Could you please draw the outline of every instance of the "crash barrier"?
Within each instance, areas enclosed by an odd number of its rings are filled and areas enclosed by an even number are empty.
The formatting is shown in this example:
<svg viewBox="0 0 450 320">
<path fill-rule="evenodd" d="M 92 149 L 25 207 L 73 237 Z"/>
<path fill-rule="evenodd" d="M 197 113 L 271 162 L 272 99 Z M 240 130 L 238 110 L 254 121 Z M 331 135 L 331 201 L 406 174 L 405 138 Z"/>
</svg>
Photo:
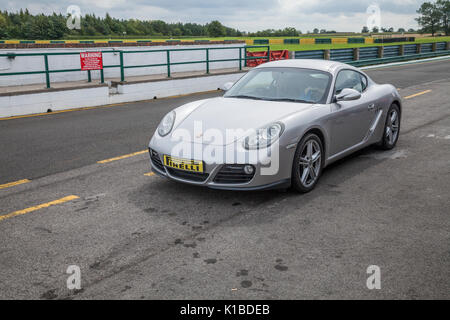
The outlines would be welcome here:
<svg viewBox="0 0 450 320">
<path fill-rule="evenodd" d="M 409 60 L 417 58 L 426 58 L 450 54 L 450 42 L 439 42 L 435 43 L 411 44 L 402 45 L 367 47 L 343 49 L 318 50 L 300 51 L 296 51 L 293 56 L 296 59 L 323 59 L 337 61 L 357 66 L 368 65 L 391 62 Z"/>
<path fill-rule="evenodd" d="M 268 52 L 266 51 L 262 51 L 264 52 L 249 52 L 248 51 L 247 56 L 254 57 L 256 58 L 252 60 L 248 60 L 246 66 L 249 67 L 255 67 L 265 62 L 269 62 L 267 60 Z M 289 51 L 287 50 L 281 50 L 277 51 L 269 51 L 270 61 L 289 59 Z"/>
<path fill-rule="evenodd" d="M 376 38 L 374 39 L 374 43 L 386 43 L 405 42 L 415 42 L 415 37 L 397 37 L 393 38 Z"/>
<path fill-rule="evenodd" d="M 330 44 L 362 44 L 385 43 L 408 42 L 415 42 L 415 37 L 384 38 L 360 37 L 347 38 L 343 37 L 337 38 L 289 38 L 283 39 L 282 43 L 288 45 L 293 45 Z M 246 44 L 252 44 L 256 45 L 261 44 L 280 44 L 280 39 L 257 39 L 253 40 L 246 40 Z"/>
<path fill-rule="evenodd" d="M 267 62 L 269 58 L 270 46 L 243 46 L 239 47 L 220 47 L 198 48 L 174 49 L 142 50 L 131 50 L 127 51 L 119 50 L 115 50 L 101 51 L 97 50 L 92 52 L 102 52 L 102 55 L 119 54 L 119 64 L 103 65 L 100 70 L 100 82 L 105 83 L 104 69 L 113 68 L 120 68 L 120 82 L 125 81 L 125 69 L 158 67 L 166 67 L 167 77 L 171 78 L 171 67 L 176 65 L 199 64 L 205 64 L 206 70 L 206 74 L 210 74 L 210 64 L 218 62 L 239 61 L 239 71 L 246 65 L 248 61 L 259 59 Z M 61 69 L 50 69 L 50 60 L 52 56 L 71 55 L 79 55 L 88 51 L 81 52 L 57 52 L 35 53 L 1 53 L 0 57 L 5 57 L 12 60 L 18 57 L 34 57 L 41 56 L 44 60 L 44 70 L 29 71 L 23 72 L 12 72 L 0 73 L 0 76 L 13 76 L 37 74 L 45 74 L 46 87 L 51 88 L 51 74 L 65 72 L 82 72 L 81 68 Z M 166 61 L 162 63 L 139 65 L 130 65 L 126 64 L 127 57 L 134 54 L 145 54 L 147 53 L 165 53 Z M 195 60 L 179 62 L 171 62 L 171 54 L 177 52 L 186 52 L 189 51 L 204 51 L 206 60 Z M 215 50 L 238 50 L 238 58 L 220 59 L 210 59 L 210 52 Z M 266 48 L 265 55 L 261 56 L 254 56 L 247 49 Z M 87 78 L 88 82 L 92 82 L 91 70 L 83 71 L 87 73 Z"/>
</svg>

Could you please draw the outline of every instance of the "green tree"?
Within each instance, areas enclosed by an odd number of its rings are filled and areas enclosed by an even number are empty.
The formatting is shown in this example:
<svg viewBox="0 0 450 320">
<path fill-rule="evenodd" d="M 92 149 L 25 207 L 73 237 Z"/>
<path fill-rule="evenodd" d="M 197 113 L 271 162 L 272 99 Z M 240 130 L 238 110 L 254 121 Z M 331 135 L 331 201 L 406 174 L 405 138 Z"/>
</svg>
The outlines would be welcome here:
<svg viewBox="0 0 450 320">
<path fill-rule="evenodd" d="M 366 26 L 365 25 L 362 29 L 362 33 L 369 33 L 370 32 L 368 27 Z"/>
<path fill-rule="evenodd" d="M 442 28 L 447 36 L 450 35 L 450 0 L 438 0 L 436 3 L 437 10 L 440 11 L 441 15 L 441 24 Z"/>
<path fill-rule="evenodd" d="M 216 20 L 214 21 L 213 21 L 207 25 L 207 31 L 209 36 L 214 37 L 222 37 L 226 35 L 226 31 L 225 27 L 218 21 Z"/>
<path fill-rule="evenodd" d="M 439 27 L 439 24 L 441 20 L 442 16 L 442 12 L 438 8 L 436 4 L 428 2 L 424 2 L 421 6 L 416 12 L 421 16 L 415 19 L 422 28 L 422 31 L 427 32 L 431 32 L 433 37 Z"/>
<path fill-rule="evenodd" d="M 7 20 L 4 15 L 0 12 L 0 39 L 3 39 L 8 37 L 7 28 Z"/>
</svg>

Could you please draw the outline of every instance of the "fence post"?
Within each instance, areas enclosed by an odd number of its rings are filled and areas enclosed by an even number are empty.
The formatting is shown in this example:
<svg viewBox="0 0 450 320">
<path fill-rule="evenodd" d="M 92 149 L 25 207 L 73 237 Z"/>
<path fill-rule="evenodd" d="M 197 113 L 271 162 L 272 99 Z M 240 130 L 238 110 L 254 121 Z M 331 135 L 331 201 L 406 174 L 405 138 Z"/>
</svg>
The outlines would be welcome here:
<svg viewBox="0 0 450 320">
<path fill-rule="evenodd" d="M 120 51 L 120 66 L 121 78 L 121 82 L 125 81 L 124 66 L 124 64 L 123 51 Z"/>
<path fill-rule="evenodd" d="M 402 56 L 404 55 L 404 45 L 400 45 L 399 48 L 399 55 Z"/>
<path fill-rule="evenodd" d="M 416 45 L 416 53 L 419 54 L 421 53 L 421 44 L 420 43 Z"/>
<path fill-rule="evenodd" d="M 242 49 L 240 46 L 239 51 L 239 70 L 242 70 Z"/>
<path fill-rule="evenodd" d="M 44 54 L 45 71 L 46 77 L 46 87 L 49 88 L 50 88 L 50 76 L 49 72 L 48 55 L 46 54 Z"/>
<path fill-rule="evenodd" d="M 432 44 L 432 50 L 433 52 L 437 51 L 437 43 L 435 42 L 433 43 Z"/>
<path fill-rule="evenodd" d="M 206 48 L 206 73 L 208 74 L 210 73 L 209 68 L 209 50 L 210 49 Z"/>
<path fill-rule="evenodd" d="M 324 59 L 326 60 L 330 60 L 330 51 L 331 50 L 327 49 L 325 50 L 324 51 Z"/>
<path fill-rule="evenodd" d="M 267 62 L 270 62 L 270 46 L 267 46 Z"/>
<path fill-rule="evenodd" d="M 358 47 L 359 48 L 354 48 L 353 51 L 353 60 L 358 61 L 356 60 L 361 60 L 359 59 L 360 53 L 360 48 Z"/>
<path fill-rule="evenodd" d="M 102 68 L 100 71 L 101 81 L 101 83 L 104 83 L 104 72 Z"/>
<path fill-rule="evenodd" d="M 92 81 L 91 72 L 90 70 L 86 71 L 88 72 L 88 82 L 91 82 Z"/>
<path fill-rule="evenodd" d="M 447 42 L 446 45 L 446 50 L 450 50 L 450 42 Z"/>
<path fill-rule="evenodd" d="M 384 56 L 384 46 L 379 46 L 378 49 L 378 58 L 383 58 Z"/>
<path fill-rule="evenodd" d="M 169 79 L 171 76 L 170 61 L 170 50 L 168 50 L 166 51 L 167 55 L 167 72 Z"/>
</svg>

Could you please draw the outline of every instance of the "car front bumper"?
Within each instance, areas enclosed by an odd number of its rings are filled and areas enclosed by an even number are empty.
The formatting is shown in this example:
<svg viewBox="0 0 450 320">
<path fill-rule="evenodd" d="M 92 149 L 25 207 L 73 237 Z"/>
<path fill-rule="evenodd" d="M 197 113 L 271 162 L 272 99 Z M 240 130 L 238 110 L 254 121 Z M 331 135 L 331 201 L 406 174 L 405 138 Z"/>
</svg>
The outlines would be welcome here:
<svg viewBox="0 0 450 320">
<path fill-rule="evenodd" d="M 224 169 L 237 164 L 229 162 L 211 163 L 204 162 L 204 171 L 202 174 L 188 173 L 165 166 L 163 156 L 167 155 L 180 158 L 185 158 L 170 152 L 175 149 L 173 144 L 162 139 L 153 137 L 150 142 L 149 147 L 151 167 L 153 172 L 159 175 L 170 179 L 176 181 L 189 184 L 223 190 L 260 190 L 286 188 L 290 186 L 291 180 L 292 165 L 295 149 L 283 147 L 278 145 L 269 148 L 277 148 L 279 156 L 270 162 L 271 170 L 268 170 L 267 159 L 262 159 L 259 161 L 250 161 L 244 164 L 251 164 L 254 168 L 254 173 L 249 181 L 241 182 L 229 182 L 225 183 L 217 181 L 219 173 L 223 174 Z M 236 158 L 243 159 L 239 156 L 249 156 L 248 153 L 253 152 L 257 152 L 234 147 L 234 151 L 237 153 Z M 223 147 L 225 153 L 227 147 Z M 272 154 L 276 150 L 270 150 Z M 155 154 L 152 156 L 152 149 Z M 202 144 L 202 148 L 207 147 Z M 189 147 L 193 146 L 192 142 Z M 246 158 L 251 159 L 252 157 Z"/>
</svg>

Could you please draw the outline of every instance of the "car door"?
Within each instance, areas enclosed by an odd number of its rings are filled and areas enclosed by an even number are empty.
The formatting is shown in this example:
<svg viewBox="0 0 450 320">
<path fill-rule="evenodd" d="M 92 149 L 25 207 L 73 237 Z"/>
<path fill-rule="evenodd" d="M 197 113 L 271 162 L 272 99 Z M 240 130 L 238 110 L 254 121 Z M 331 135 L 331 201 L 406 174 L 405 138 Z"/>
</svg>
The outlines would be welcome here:
<svg viewBox="0 0 450 320">
<path fill-rule="evenodd" d="M 331 105 L 331 116 L 330 133 L 331 131 L 330 155 L 335 155 L 356 145 L 363 141 L 374 118 L 374 108 L 375 106 L 368 96 L 366 91 L 368 83 L 367 78 L 362 74 L 354 70 L 344 69 L 338 73 L 335 84 L 335 90 L 334 94 L 339 94 L 345 88 L 355 89 L 361 93 L 361 98 L 351 101 L 345 101 L 333 102 Z"/>
</svg>

